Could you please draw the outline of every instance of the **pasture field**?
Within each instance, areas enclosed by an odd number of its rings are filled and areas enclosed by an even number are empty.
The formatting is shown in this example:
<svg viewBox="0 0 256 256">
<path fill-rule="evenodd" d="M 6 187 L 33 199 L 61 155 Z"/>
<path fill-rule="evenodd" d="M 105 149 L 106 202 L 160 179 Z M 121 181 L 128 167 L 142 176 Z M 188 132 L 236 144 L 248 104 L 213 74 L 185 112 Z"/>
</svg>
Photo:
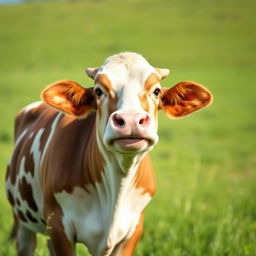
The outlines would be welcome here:
<svg viewBox="0 0 256 256">
<path fill-rule="evenodd" d="M 169 87 L 182 80 L 191 80 L 199 82 L 211 90 L 215 99 L 212 107 L 180 120 L 170 120 L 160 112 L 159 119 L 159 127 L 160 141 L 151 154 L 155 170 L 158 190 L 156 195 L 146 210 L 144 233 L 134 255 L 143 256 L 256 256 L 256 250 L 256 60 L 256 0 L 196 0 L 192 1 L 180 0 L 113 0 L 97 1 L 89 1 L 27 3 L 14 5 L 0 5 L 0 186 L 0 256 L 15 256 L 14 244 L 6 242 L 12 223 L 12 214 L 6 199 L 4 185 L 5 167 L 12 150 L 13 134 L 13 119 L 20 108 L 29 103 L 39 99 L 40 91 L 47 85 L 57 80 L 72 79 L 86 86 L 92 85 L 92 81 L 84 75 L 84 68 L 100 65 L 105 57 L 124 50 L 136 51 L 142 54 L 155 66 L 170 68 L 172 73 L 161 84 Z M 39 235 L 36 256 L 48 255 L 46 248 L 46 238 Z M 78 245 L 78 255 L 89 255 L 82 245 Z"/>
</svg>

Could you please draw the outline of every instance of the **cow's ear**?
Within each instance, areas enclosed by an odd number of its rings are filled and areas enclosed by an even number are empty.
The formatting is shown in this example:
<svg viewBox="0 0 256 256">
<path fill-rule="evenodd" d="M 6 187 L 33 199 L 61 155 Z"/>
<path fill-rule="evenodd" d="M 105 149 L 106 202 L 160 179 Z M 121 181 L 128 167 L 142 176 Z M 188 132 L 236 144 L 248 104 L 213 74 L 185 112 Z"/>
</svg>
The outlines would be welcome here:
<svg viewBox="0 0 256 256">
<path fill-rule="evenodd" d="M 162 88 L 161 93 L 161 100 L 160 107 L 169 117 L 173 118 L 177 118 L 185 116 L 190 114 L 198 110 L 203 108 L 212 103 L 213 98 L 211 93 L 205 88 L 203 86 L 193 82 L 189 82 L 181 82 L 177 84 L 173 87 L 169 89 L 165 88 Z"/>
<path fill-rule="evenodd" d="M 161 68 L 156 68 L 156 70 L 157 74 L 160 79 L 161 80 L 165 78 L 169 75 L 170 71 L 169 69 Z"/>
<path fill-rule="evenodd" d="M 86 69 L 85 70 L 86 74 L 91 78 L 92 78 L 94 81 L 99 70 L 99 68 L 88 68 Z"/>
<path fill-rule="evenodd" d="M 95 96 L 94 98 L 93 88 L 85 88 L 81 86 L 77 83 L 73 81 L 69 80 L 64 80 L 52 84 L 42 91 L 41 96 L 42 100 L 47 104 L 57 109 L 66 113 L 80 118 L 84 118 L 94 110 L 96 109 Z"/>
</svg>

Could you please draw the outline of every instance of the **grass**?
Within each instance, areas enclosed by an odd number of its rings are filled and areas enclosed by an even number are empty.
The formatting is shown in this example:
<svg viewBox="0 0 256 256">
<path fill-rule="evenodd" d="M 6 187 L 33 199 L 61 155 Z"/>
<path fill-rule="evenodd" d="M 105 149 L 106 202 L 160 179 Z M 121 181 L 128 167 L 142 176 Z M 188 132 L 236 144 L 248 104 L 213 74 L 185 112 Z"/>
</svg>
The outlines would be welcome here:
<svg viewBox="0 0 256 256">
<path fill-rule="evenodd" d="M 254 13 L 256 2 L 248 0 L 197 0 L 193 1 L 179 0 L 124 0 L 88 1 L 62 3 L 50 2 L 0 6 L 0 117 L 0 206 L 0 255 L 7 256 L 15 255 L 13 244 L 5 243 L 12 223 L 11 211 L 6 199 L 4 185 L 5 165 L 11 153 L 13 137 L 12 133 L 14 116 L 21 107 L 39 98 L 40 91 L 47 85 L 57 80 L 68 78 L 87 86 L 93 84 L 83 73 L 84 68 L 101 64 L 104 58 L 114 53 L 124 50 L 130 50 L 140 52 L 156 66 L 171 68 L 172 74 L 163 82 L 163 86 L 171 86 L 182 80 L 194 80 L 207 86 L 215 96 L 214 104 L 209 108 L 190 117 L 179 120 L 170 120 L 160 112 L 159 123 L 160 142 L 151 154 L 156 172 L 158 192 L 146 211 L 144 234 L 136 250 L 136 256 L 206 256 L 256 256 L 256 158 L 255 143 L 256 139 L 255 102 L 256 34 L 255 30 L 256 22 Z M 46 238 L 39 236 L 37 256 L 47 255 Z M 88 255 L 83 246 L 78 245 L 79 255 Z"/>
</svg>

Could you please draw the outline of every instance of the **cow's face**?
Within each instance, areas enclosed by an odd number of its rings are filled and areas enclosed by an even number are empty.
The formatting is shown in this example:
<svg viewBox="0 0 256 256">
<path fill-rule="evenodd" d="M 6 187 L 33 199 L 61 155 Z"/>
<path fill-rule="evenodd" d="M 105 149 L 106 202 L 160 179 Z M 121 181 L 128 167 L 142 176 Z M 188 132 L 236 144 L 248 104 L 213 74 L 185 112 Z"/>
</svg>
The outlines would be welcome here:
<svg viewBox="0 0 256 256">
<path fill-rule="evenodd" d="M 158 141 L 157 128 L 157 112 L 160 101 L 160 93 L 161 89 L 160 82 L 162 74 L 146 62 L 144 58 L 136 54 L 127 54 L 116 55 L 108 58 L 103 66 L 98 69 L 87 69 L 87 73 L 95 80 L 95 86 L 94 90 L 95 94 L 97 109 L 98 132 L 99 140 L 107 150 L 125 152 L 123 153 L 142 151 L 148 151 Z M 167 69 L 161 71 L 167 73 Z"/>
<path fill-rule="evenodd" d="M 114 151 L 122 153 L 133 153 L 149 151 L 158 140 L 157 129 L 157 113 L 158 109 L 164 110 L 168 116 L 176 118 L 185 116 L 208 105 L 212 101 L 212 97 L 208 90 L 198 84 L 191 82 L 182 82 L 169 89 L 160 87 L 160 81 L 168 75 L 169 71 L 166 69 L 157 69 L 153 67 L 140 55 L 133 53 L 122 53 L 108 58 L 100 68 L 91 68 L 86 70 L 87 74 L 95 80 L 95 86 L 88 89 L 84 88 L 72 81 L 63 81 L 55 83 L 43 91 L 42 96 L 43 100 L 50 105 L 63 111 L 81 118 L 85 117 L 92 111 L 97 111 L 97 132 L 98 140 L 102 147 L 109 151 Z"/>
</svg>

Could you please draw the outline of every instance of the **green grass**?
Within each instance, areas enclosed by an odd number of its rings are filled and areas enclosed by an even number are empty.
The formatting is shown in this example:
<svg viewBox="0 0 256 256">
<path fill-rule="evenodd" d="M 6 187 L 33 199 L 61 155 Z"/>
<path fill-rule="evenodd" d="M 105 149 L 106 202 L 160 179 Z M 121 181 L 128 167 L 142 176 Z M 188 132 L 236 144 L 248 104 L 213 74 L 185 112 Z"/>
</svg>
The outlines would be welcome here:
<svg viewBox="0 0 256 256">
<path fill-rule="evenodd" d="M 5 165 L 11 153 L 13 136 L 13 120 L 16 113 L 22 106 L 39 99 L 40 91 L 47 85 L 57 80 L 68 78 L 87 86 L 91 85 L 92 81 L 84 75 L 84 68 L 101 64 L 104 58 L 114 53 L 126 50 L 136 51 L 144 55 L 155 66 L 170 68 L 172 73 L 162 84 L 169 87 L 182 80 L 193 80 L 203 84 L 213 92 L 215 99 L 214 104 L 209 108 L 196 114 L 181 120 L 170 120 L 160 112 L 159 123 L 160 142 L 151 154 L 156 172 L 158 192 L 146 211 L 144 234 L 136 250 L 136 256 L 207 256 L 256 256 L 256 136 L 255 105 L 256 36 L 255 1 L 247 0 L 197 0 L 193 1 L 179 0 L 119 0 L 91 1 L 83 1 L 60 3 L 50 2 L 0 6 L 0 139 L 0 256 L 15 256 L 13 244 L 5 243 L 12 223 L 11 211 L 6 199 L 4 185 Z M 47 255 L 46 238 L 39 236 L 37 256 Z M 79 255 L 88 255 L 83 247 L 79 245 Z"/>
</svg>

